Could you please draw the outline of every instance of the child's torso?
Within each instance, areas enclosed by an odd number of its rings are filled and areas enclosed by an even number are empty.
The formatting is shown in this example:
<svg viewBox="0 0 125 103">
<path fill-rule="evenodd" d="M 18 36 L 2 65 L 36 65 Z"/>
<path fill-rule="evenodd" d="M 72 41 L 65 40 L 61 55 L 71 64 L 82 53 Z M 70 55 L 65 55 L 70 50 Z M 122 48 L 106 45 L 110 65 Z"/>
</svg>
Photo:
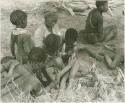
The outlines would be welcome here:
<svg viewBox="0 0 125 103">
<path fill-rule="evenodd" d="M 17 57 L 23 55 L 28 55 L 29 51 L 30 53 L 31 48 L 35 47 L 34 46 L 34 44 L 31 38 L 31 36 L 27 30 L 19 28 L 15 28 L 17 29 L 13 30 L 13 35 L 16 36 L 16 41 L 15 42 L 16 46 L 16 50 L 14 51 L 16 51 L 16 55 Z"/>
</svg>

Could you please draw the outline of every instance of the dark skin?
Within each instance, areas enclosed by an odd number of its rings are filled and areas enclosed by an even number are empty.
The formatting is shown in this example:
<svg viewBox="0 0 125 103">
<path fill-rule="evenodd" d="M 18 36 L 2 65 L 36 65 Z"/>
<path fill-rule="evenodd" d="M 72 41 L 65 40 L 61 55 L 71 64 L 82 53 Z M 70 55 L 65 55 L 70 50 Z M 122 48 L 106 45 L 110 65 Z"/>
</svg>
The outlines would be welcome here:
<svg viewBox="0 0 125 103">
<path fill-rule="evenodd" d="M 13 57 L 16 58 L 15 49 L 15 44 L 17 44 L 18 48 L 18 53 L 19 51 L 22 56 L 22 57 L 21 59 L 20 57 L 21 63 L 23 59 L 25 63 L 28 58 L 26 55 L 23 44 L 24 44 L 24 42 L 29 40 L 29 37 L 25 35 L 15 35 L 11 34 L 11 47 L 10 45 L 11 49 L 11 52 Z M 27 18 L 25 18 L 22 22 L 21 24 L 17 25 L 16 24 L 16 28 L 20 28 L 24 29 L 27 25 Z"/>
<path fill-rule="evenodd" d="M 52 33 L 53 33 L 52 29 L 57 22 L 57 19 L 48 17 L 48 18 L 45 19 L 45 24 L 48 30 Z"/>
<path fill-rule="evenodd" d="M 72 40 L 68 41 L 66 41 L 66 45 L 65 52 L 66 54 L 62 56 L 63 62 L 67 65 L 69 59 L 73 52 L 73 48 L 75 47 L 74 43 L 76 42 Z"/>
<path fill-rule="evenodd" d="M 15 51 L 15 47 L 16 39 L 16 35 L 15 37 L 12 33 L 11 35 L 11 52 L 13 57 L 16 58 Z"/>
<path fill-rule="evenodd" d="M 14 57 L 16 57 L 15 54 L 15 45 L 17 38 L 17 36 L 14 36 L 12 33 L 11 35 L 11 52 Z M 25 28 L 27 25 L 27 18 L 25 18 L 22 23 L 23 24 L 17 25 L 16 24 L 16 28 Z"/>
<path fill-rule="evenodd" d="M 24 35 L 22 35 L 16 36 L 12 34 L 11 37 L 11 50 L 12 54 L 14 57 L 15 58 L 16 58 L 15 51 L 15 44 L 19 45 L 18 46 L 18 52 L 19 50 L 20 54 L 22 56 L 21 59 L 20 57 L 21 63 L 23 59 L 25 63 L 26 58 L 27 59 L 29 58 L 25 55 L 28 55 L 26 54 L 23 46 L 24 42 L 23 37 L 24 39 Z M 27 38 L 28 40 L 28 35 L 25 39 Z"/>
<path fill-rule="evenodd" d="M 108 3 L 103 4 L 105 5 L 100 6 L 95 9 L 92 10 L 89 14 L 87 18 L 86 25 L 86 30 L 85 28 L 86 33 L 93 33 L 92 42 L 93 41 L 92 43 L 96 43 L 98 41 L 98 42 L 102 41 L 104 37 L 103 32 L 103 18 L 102 13 L 107 11 L 108 9 Z M 95 40 L 94 40 L 93 36 L 94 37 L 96 37 L 94 38 L 98 40 Z M 91 40 L 89 41 L 91 42 Z"/>
</svg>

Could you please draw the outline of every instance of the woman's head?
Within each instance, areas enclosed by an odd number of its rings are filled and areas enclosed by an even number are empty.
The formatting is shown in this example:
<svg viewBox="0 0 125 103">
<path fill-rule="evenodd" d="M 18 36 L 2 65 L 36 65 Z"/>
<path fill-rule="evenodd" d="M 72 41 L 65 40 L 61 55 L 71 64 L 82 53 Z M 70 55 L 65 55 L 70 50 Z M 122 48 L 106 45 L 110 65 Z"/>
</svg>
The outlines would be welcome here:
<svg viewBox="0 0 125 103">
<path fill-rule="evenodd" d="M 27 15 L 24 11 L 18 10 L 16 10 L 12 12 L 10 16 L 10 20 L 13 25 L 16 25 L 16 27 L 25 28 L 27 25 Z"/>
<path fill-rule="evenodd" d="M 53 12 L 55 13 L 51 12 L 49 14 L 48 12 L 45 16 L 45 24 L 49 27 L 51 28 L 57 23 L 58 17 L 57 13 Z"/>
<path fill-rule="evenodd" d="M 100 12 L 107 12 L 108 8 L 108 1 L 106 0 L 97 0 L 96 3 L 96 7 L 100 10 L 102 11 Z"/>
</svg>

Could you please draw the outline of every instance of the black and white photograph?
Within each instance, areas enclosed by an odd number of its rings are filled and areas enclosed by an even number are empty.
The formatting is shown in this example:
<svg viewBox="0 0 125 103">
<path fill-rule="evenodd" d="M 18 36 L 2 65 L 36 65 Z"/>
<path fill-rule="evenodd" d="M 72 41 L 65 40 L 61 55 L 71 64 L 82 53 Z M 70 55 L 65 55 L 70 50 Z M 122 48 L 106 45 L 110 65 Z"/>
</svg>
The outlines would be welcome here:
<svg viewBox="0 0 125 103">
<path fill-rule="evenodd" d="M 3 103 L 42 103 L 46 102 L 49 103 L 53 102 L 58 103 L 64 102 L 69 103 L 100 102 L 125 102 L 125 97 L 124 84 L 125 82 L 124 65 L 124 0 L 0 0 L 0 58 L 1 62 L 0 67 L 0 102 Z"/>
</svg>

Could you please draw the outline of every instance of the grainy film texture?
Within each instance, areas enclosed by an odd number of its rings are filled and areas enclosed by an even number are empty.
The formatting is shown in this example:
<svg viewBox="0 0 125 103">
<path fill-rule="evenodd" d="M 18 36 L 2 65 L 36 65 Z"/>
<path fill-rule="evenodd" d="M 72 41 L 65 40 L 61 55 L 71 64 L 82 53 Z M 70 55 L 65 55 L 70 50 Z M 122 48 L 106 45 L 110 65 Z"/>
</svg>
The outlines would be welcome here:
<svg viewBox="0 0 125 103">
<path fill-rule="evenodd" d="M 125 78 L 124 71 L 124 0 L 0 0 L 1 14 L 1 59 L 1 101 L 4 102 L 108 102 L 124 102 L 124 82 Z"/>
</svg>

